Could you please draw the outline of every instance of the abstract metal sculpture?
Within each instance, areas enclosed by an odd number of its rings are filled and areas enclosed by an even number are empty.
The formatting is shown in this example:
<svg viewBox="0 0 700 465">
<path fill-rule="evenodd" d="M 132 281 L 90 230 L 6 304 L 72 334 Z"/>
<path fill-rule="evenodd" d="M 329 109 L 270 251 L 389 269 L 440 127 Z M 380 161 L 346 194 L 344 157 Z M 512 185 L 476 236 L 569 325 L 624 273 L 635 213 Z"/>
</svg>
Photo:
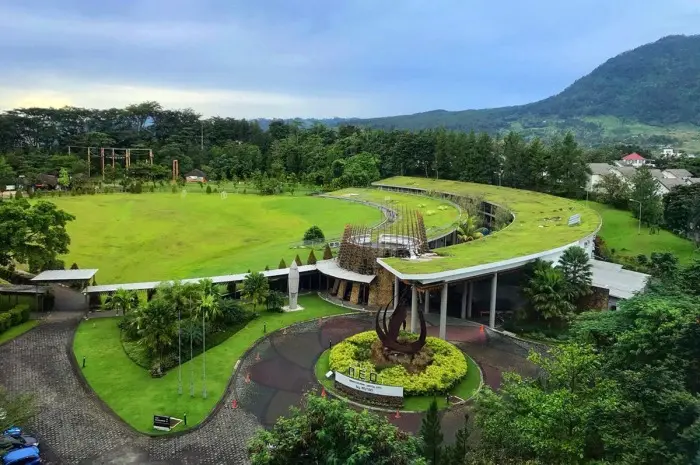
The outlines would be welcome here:
<svg viewBox="0 0 700 465">
<path fill-rule="evenodd" d="M 385 349 L 396 352 L 412 355 L 418 353 L 424 346 L 426 342 L 427 331 L 426 324 L 423 314 L 420 310 L 417 312 L 420 322 L 420 332 L 418 340 L 408 343 L 399 342 L 398 338 L 402 327 L 404 325 L 407 314 L 407 307 L 399 304 L 390 317 L 388 325 L 386 316 L 389 308 L 392 307 L 393 299 L 384 309 L 377 312 L 375 320 L 375 327 L 377 334 Z M 402 297 L 401 301 L 405 300 Z M 381 323 L 380 316 L 382 317 Z"/>
</svg>

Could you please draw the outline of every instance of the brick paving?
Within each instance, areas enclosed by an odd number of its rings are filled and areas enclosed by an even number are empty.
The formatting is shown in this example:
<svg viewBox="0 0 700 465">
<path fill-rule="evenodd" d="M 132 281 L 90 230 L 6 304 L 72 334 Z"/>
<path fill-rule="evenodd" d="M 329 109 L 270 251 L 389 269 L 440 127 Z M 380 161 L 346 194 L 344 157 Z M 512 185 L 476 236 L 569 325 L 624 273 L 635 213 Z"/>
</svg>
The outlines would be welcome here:
<svg viewBox="0 0 700 465">
<path fill-rule="evenodd" d="M 39 411 L 30 428 L 41 441 L 43 454 L 47 464 L 247 464 L 246 443 L 261 426 L 270 426 L 278 417 L 287 413 L 290 405 L 297 405 L 305 392 L 318 387 L 313 372 L 316 359 L 328 346 L 329 340 L 336 342 L 356 333 L 373 328 L 373 318 L 366 314 L 338 317 L 296 325 L 286 332 L 275 332 L 261 342 L 242 360 L 224 404 L 200 429 L 179 436 L 151 438 L 137 432 L 121 421 L 87 388 L 81 383 L 71 367 L 72 350 L 70 346 L 76 326 L 85 315 L 84 300 L 67 288 L 56 291 L 58 310 L 48 314 L 36 328 L 0 347 L 0 383 L 13 392 L 31 392 L 36 393 Z M 487 337 L 477 328 L 448 328 L 448 334 L 458 340 L 461 347 L 481 365 L 488 384 L 498 388 L 501 370 L 513 369 L 526 373 L 531 369 L 524 360 L 524 350 L 503 340 Z M 443 424 L 446 438 L 451 438 L 463 422 L 464 409 L 444 413 Z M 385 414 L 391 422 L 408 431 L 414 432 L 418 430 L 422 416 L 418 414 L 402 414 L 398 420 L 394 414 Z M 240 405 L 235 410 L 230 407 L 234 398 Z"/>
</svg>

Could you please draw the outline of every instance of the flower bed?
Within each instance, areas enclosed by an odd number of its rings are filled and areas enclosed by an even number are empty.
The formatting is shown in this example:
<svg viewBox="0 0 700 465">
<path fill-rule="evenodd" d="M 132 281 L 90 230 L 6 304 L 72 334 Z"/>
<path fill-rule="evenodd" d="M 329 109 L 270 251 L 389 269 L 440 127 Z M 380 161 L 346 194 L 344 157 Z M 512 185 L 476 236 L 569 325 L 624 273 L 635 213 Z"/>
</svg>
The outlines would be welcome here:
<svg viewBox="0 0 700 465">
<path fill-rule="evenodd" d="M 402 386 L 406 395 L 424 395 L 439 394 L 449 391 L 467 374 L 467 362 L 463 353 L 456 347 L 450 343 L 434 337 L 427 337 L 426 345 L 421 352 L 432 357 L 432 363 L 419 371 L 407 370 L 405 366 L 397 364 L 392 366 L 377 366 L 372 360 L 372 344 L 379 339 L 375 331 L 367 331 L 353 336 L 335 345 L 330 352 L 329 365 L 331 370 L 347 374 L 350 367 L 368 372 L 377 372 L 377 384 Z M 416 335 L 409 333 L 402 333 L 401 338 L 416 339 Z"/>
</svg>

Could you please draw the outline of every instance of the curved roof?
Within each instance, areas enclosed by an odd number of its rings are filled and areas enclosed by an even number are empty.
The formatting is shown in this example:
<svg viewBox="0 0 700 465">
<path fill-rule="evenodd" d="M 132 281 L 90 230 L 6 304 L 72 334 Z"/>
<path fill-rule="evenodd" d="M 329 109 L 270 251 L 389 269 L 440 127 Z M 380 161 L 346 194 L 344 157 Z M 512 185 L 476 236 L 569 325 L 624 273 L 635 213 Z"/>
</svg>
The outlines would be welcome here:
<svg viewBox="0 0 700 465">
<path fill-rule="evenodd" d="M 444 276 L 446 272 L 464 272 L 473 267 L 483 269 L 482 265 L 508 262 L 513 263 L 519 258 L 530 258 L 567 246 L 584 239 L 597 231 L 601 224 L 600 215 L 581 202 L 536 192 L 482 184 L 408 177 L 394 177 L 373 183 L 378 187 L 395 187 L 424 190 L 461 196 L 481 197 L 486 201 L 505 207 L 514 214 L 515 220 L 507 227 L 483 239 L 436 250 L 438 256 L 433 258 L 413 259 L 388 258 L 378 260 L 381 264 L 405 279 L 425 278 L 431 275 Z M 568 226 L 568 218 L 575 214 L 580 214 L 580 224 Z"/>
</svg>

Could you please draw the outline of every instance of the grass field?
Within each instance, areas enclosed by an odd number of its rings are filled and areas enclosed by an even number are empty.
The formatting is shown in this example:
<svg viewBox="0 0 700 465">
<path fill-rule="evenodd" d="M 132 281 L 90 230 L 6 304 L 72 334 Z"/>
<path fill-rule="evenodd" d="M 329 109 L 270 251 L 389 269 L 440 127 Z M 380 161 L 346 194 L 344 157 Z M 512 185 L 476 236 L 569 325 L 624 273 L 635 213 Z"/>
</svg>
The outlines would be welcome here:
<svg viewBox="0 0 700 465">
<path fill-rule="evenodd" d="M 86 366 L 82 372 L 92 388 L 121 418 L 139 431 L 153 433 L 152 424 L 153 415 L 167 415 L 182 418 L 183 413 L 187 413 L 189 428 L 202 421 L 220 399 L 232 374 L 236 361 L 257 339 L 263 336 L 263 325 L 267 325 L 268 333 L 296 322 L 331 315 L 347 313 L 347 309 L 335 306 L 315 296 L 301 296 L 298 303 L 304 307 L 302 311 L 279 314 L 264 312 L 224 342 L 206 352 L 207 382 L 208 398 L 202 398 L 202 367 L 203 359 L 201 355 L 182 365 L 183 395 L 177 395 L 178 378 L 176 369 L 169 371 L 164 377 L 157 379 L 151 377 L 148 371 L 133 363 L 126 355 L 120 342 L 120 331 L 117 326 L 119 318 L 101 318 L 82 322 L 78 328 L 73 346 L 74 354 L 80 364 L 86 356 Z M 189 376 L 192 367 L 195 378 L 195 397 L 189 398 Z"/>
<path fill-rule="evenodd" d="M 467 374 L 450 392 L 450 394 L 466 400 L 476 394 L 481 384 L 481 373 L 479 368 L 475 361 L 468 356 L 466 356 L 468 366 L 467 370 Z M 320 383 L 328 390 L 334 390 L 334 381 L 327 379 L 324 375 L 330 370 L 329 363 L 330 350 L 326 350 L 321 355 L 315 365 L 315 374 Z M 412 396 L 405 398 L 402 410 L 411 411 L 424 411 L 428 409 L 434 397 L 431 396 Z M 444 396 L 435 397 L 439 409 L 447 407 L 447 403 Z"/>
<path fill-rule="evenodd" d="M 357 200 L 363 200 L 387 206 L 398 211 L 404 208 L 421 212 L 423 215 L 428 237 L 433 237 L 451 226 L 460 219 L 460 211 L 448 202 L 431 197 L 396 193 L 373 189 L 347 188 L 327 194 L 332 196 Z"/>
<path fill-rule="evenodd" d="M 629 211 L 619 210 L 607 205 L 589 201 L 589 207 L 598 211 L 602 218 L 603 225 L 599 235 L 603 238 L 609 248 L 614 248 L 617 254 L 632 257 L 642 254 L 649 256 L 652 252 L 670 252 L 677 256 L 682 264 L 687 264 L 695 258 L 700 258 L 700 253 L 691 241 L 680 237 L 668 231 L 662 229 L 656 234 L 649 234 L 648 228 L 642 226 L 641 234 L 638 234 L 638 221 Z"/>
<path fill-rule="evenodd" d="M 67 267 L 76 262 L 80 268 L 98 268 L 97 281 L 101 284 L 202 277 L 264 269 L 265 265 L 275 269 L 283 257 L 288 265 L 297 253 L 305 263 L 309 250 L 292 250 L 289 246 L 302 240 L 304 232 L 312 225 L 318 225 L 328 238 L 339 237 L 346 223 L 375 224 L 381 221 L 382 215 L 377 209 L 364 205 L 332 199 L 304 196 L 267 196 L 231 194 L 225 199 L 215 194 L 192 193 L 185 196 L 169 193 L 145 193 L 140 195 L 122 194 L 51 198 L 59 207 L 77 217 L 68 225 L 68 232 L 71 238 L 70 253 L 63 258 Z"/>
</svg>

